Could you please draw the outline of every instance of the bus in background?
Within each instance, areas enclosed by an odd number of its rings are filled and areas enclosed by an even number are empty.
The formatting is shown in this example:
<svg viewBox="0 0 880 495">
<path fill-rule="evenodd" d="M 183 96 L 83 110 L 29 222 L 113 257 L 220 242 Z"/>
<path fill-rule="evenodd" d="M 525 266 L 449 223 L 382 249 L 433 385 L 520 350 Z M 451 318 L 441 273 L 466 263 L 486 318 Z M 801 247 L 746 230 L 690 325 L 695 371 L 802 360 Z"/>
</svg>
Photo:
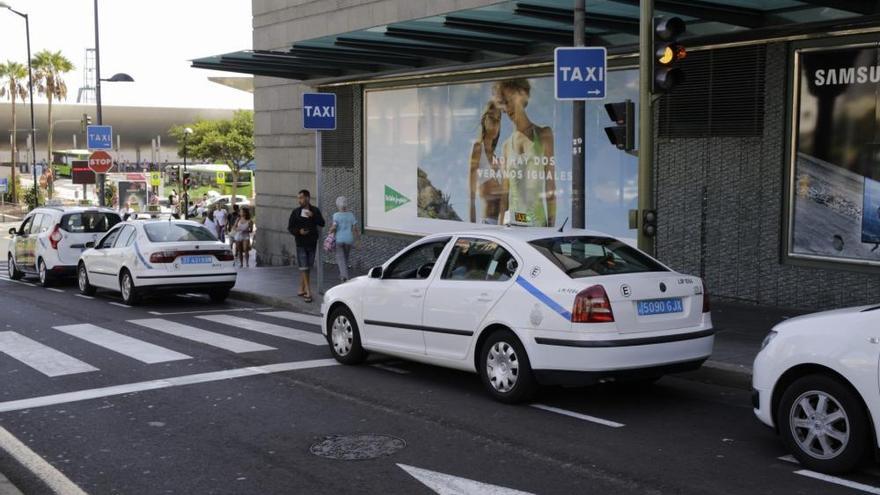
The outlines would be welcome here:
<svg viewBox="0 0 880 495">
<path fill-rule="evenodd" d="M 52 160 L 56 178 L 61 176 L 71 177 L 72 161 L 88 161 L 91 153 L 87 150 L 77 149 L 69 149 L 65 150 L 53 150 L 52 155 Z"/>
<path fill-rule="evenodd" d="M 192 183 L 189 193 L 191 199 L 200 197 L 210 191 L 214 191 L 220 195 L 231 195 L 233 191 L 233 174 L 229 166 L 224 164 L 194 164 L 187 166 L 186 170 L 190 175 Z M 254 174 L 252 170 L 240 169 L 238 176 L 238 180 L 235 184 L 235 195 L 250 198 L 254 198 Z M 172 185 L 180 189 L 178 182 L 179 174 L 182 169 L 182 165 L 170 165 L 165 168 L 165 187 Z"/>
</svg>

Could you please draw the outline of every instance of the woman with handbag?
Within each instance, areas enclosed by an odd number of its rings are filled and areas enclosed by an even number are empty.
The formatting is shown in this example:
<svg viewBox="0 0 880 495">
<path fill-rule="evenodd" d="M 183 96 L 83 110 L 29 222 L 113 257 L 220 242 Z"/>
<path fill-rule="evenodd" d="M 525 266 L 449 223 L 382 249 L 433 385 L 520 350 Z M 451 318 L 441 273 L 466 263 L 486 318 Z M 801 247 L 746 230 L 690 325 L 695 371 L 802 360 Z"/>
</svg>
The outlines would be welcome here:
<svg viewBox="0 0 880 495">
<path fill-rule="evenodd" d="M 359 241 L 359 232 L 356 217 L 347 209 L 347 200 L 343 195 L 336 199 L 337 212 L 333 214 L 330 233 L 333 237 L 336 260 L 340 278 L 343 282 L 349 280 L 349 264 L 351 247 Z M 328 243 L 331 243 L 329 235 L 324 247 L 326 248 Z"/>
</svg>

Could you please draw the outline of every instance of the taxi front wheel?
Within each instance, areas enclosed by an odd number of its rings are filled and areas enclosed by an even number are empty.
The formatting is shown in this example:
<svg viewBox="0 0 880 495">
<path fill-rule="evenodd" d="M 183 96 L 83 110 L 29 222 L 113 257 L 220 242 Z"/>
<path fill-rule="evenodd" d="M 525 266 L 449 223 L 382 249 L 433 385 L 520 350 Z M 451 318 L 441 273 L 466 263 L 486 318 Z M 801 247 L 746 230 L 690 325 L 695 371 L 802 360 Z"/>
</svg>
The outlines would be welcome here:
<svg viewBox="0 0 880 495">
<path fill-rule="evenodd" d="M 518 338 L 510 330 L 499 330 L 492 333 L 483 344 L 480 354 L 481 358 L 479 368 L 480 376 L 487 390 L 496 400 L 506 403 L 513 404 L 527 401 L 532 398 L 537 390 L 538 386 L 531 369 L 530 363 L 525 350 Z"/>
<path fill-rule="evenodd" d="M 78 287 L 80 291 L 83 295 L 89 296 L 93 296 L 96 292 L 96 288 L 90 284 L 86 267 L 84 263 L 80 263 L 77 272 Z"/>
<path fill-rule="evenodd" d="M 359 364 L 365 360 L 367 354 L 361 344 L 361 340 L 357 323 L 351 311 L 343 305 L 332 311 L 327 321 L 328 327 L 328 341 L 332 355 L 339 363 L 351 365 Z"/>
<path fill-rule="evenodd" d="M 10 254 L 8 257 L 8 274 L 10 279 L 15 280 L 20 280 L 25 274 L 18 269 L 14 260 Z"/>
</svg>

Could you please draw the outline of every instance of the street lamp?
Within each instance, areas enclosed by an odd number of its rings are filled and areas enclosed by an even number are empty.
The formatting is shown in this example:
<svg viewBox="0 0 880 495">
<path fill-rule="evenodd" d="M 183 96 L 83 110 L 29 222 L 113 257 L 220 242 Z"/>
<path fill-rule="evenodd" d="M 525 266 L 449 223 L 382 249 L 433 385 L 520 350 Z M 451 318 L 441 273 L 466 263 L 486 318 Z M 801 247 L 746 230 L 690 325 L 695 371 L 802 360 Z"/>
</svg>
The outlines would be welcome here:
<svg viewBox="0 0 880 495">
<path fill-rule="evenodd" d="M 102 116 L 101 81 L 114 82 L 134 82 L 133 78 L 127 74 L 121 73 L 116 74 L 108 79 L 102 79 L 100 71 L 99 23 L 98 10 L 98 0 L 94 0 L 94 16 L 95 38 L 95 58 L 96 86 L 95 90 L 97 111 L 97 125 L 103 125 Z M 99 204 L 105 207 L 105 183 L 104 174 L 98 174 L 99 192 Z"/>
<path fill-rule="evenodd" d="M 38 181 L 36 167 L 36 150 L 35 127 L 35 121 L 33 97 L 33 78 L 31 60 L 31 54 L 29 30 L 29 18 L 27 14 L 15 10 L 7 3 L 0 0 L 0 8 L 4 8 L 24 18 L 26 26 L 27 54 L 28 62 L 29 84 L 29 92 L 30 102 L 31 132 L 32 154 L 31 152 L 34 183 L 34 208 L 38 207 Z"/>
<path fill-rule="evenodd" d="M 183 216 L 186 220 L 188 216 L 188 187 L 184 184 L 187 174 L 187 139 L 189 135 L 193 134 L 193 130 L 189 127 L 185 127 L 183 133 L 183 138 L 184 142 L 183 151 L 183 178 L 180 182 L 183 193 Z"/>
</svg>

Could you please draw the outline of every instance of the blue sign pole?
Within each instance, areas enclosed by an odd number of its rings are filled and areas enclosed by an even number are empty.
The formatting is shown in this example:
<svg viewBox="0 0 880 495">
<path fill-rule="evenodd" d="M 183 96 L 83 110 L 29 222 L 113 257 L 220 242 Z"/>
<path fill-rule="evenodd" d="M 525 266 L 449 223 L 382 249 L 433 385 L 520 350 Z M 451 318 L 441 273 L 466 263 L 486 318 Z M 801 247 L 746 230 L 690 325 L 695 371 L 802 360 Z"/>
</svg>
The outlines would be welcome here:
<svg viewBox="0 0 880 495">
<path fill-rule="evenodd" d="M 315 152 L 316 202 L 320 206 L 321 193 L 322 171 L 322 130 L 336 130 L 336 95 L 332 93 L 303 93 L 303 128 L 315 130 Z M 323 267 L 320 244 L 316 252 L 317 274 L 316 287 L 319 293 L 323 294 Z"/>
</svg>

